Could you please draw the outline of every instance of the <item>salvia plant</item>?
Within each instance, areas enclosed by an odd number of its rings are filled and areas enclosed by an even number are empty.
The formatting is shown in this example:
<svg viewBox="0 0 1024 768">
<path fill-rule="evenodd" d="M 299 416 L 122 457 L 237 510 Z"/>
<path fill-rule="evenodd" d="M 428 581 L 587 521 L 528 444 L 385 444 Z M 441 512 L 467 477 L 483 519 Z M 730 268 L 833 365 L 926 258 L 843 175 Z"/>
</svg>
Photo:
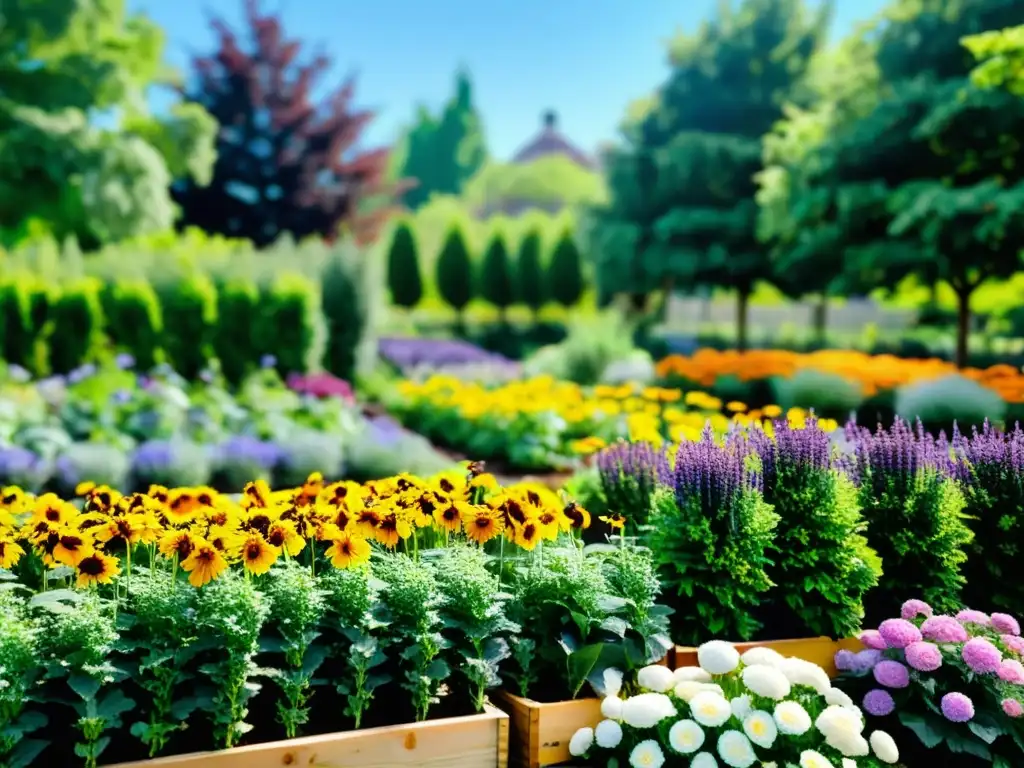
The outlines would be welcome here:
<svg viewBox="0 0 1024 768">
<path fill-rule="evenodd" d="M 665 603 L 675 610 L 671 620 L 674 640 L 694 645 L 716 635 L 749 640 L 759 628 L 755 609 L 773 584 L 768 574 L 773 536 L 779 518 L 760 494 L 761 477 L 747 463 L 747 453 L 734 443 L 719 444 L 708 429 L 699 441 L 681 443 L 675 459 L 673 487 L 663 489 L 656 495 L 650 539 L 664 589 Z"/>
<path fill-rule="evenodd" d="M 739 450 L 750 449 L 762 482 L 762 495 L 778 516 L 773 545 L 773 564 L 767 571 L 775 586 L 760 612 L 765 636 L 776 638 L 811 636 L 849 637 L 859 629 L 864 615 L 863 598 L 877 584 L 881 573 L 881 562 L 864 537 L 865 525 L 854 484 L 836 464 L 835 452 L 828 435 L 812 417 L 802 429 L 794 429 L 782 421 L 776 423 L 771 438 L 761 429 L 733 433 L 731 440 Z"/>
<path fill-rule="evenodd" d="M 840 651 L 834 660 L 842 675 L 839 683 L 860 702 L 871 721 L 892 731 L 901 743 L 908 765 L 991 765 L 997 768 L 1011 768 L 1024 763 L 1024 645 L 1019 620 L 1013 615 L 965 609 L 944 616 L 923 600 L 911 599 L 902 604 L 898 615 L 880 622 L 877 629 L 867 630 L 860 636 L 867 649 L 858 652 Z"/>
<path fill-rule="evenodd" d="M 868 594 L 865 601 L 868 620 L 875 620 L 890 615 L 899 609 L 898 595 L 911 591 L 920 595 L 939 611 L 956 610 L 964 583 L 962 568 L 967 558 L 966 549 L 973 537 L 964 519 L 964 497 L 956 478 L 962 474 L 962 465 L 955 461 L 946 439 L 927 434 L 919 424 L 917 429 L 898 419 L 890 429 L 879 428 L 874 432 L 849 426 L 848 431 L 855 442 L 856 477 L 859 483 L 859 498 L 866 522 L 868 542 L 881 558 L 883 569 L 878 588 Z"/>
<path fill-rule="evenodd" d="M 629 532 L 635 534 L 640 527 L 646 525 L 655 492 L 661 487 L 672 485 L 672 471 L 665 452 L 648 442 L 630 442 L 620 441 L 598 453 L 595 460 L 600 475 L 601 487 L 609 508 L 624 516 L 624 523 L 635 528 Z"/>
</svg>

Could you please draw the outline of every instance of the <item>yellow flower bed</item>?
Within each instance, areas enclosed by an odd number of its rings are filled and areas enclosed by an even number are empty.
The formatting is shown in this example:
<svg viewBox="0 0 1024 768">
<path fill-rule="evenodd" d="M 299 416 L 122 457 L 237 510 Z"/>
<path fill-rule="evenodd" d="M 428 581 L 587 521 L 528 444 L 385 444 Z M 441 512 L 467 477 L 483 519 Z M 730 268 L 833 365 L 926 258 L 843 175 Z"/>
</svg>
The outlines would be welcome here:
<svg viewBox="0 0 1024 768">
<path fill-rule="evenodd" d="M 35 497 L 11 486 L 0 491 L 0 568 L 11 569 L 32 552 L 47 569 L 70 568 L 69 580 L 80 588 L 111 583 L 137 559 L 167 561 L 195 587 L 202 587 L 233 567 L 254 575 L 265 574 L 281 558 L 327 559 L 335 568 L 350 568 L 368 561 L 373 545 L 388 549 L 444 546 L 460 540 L 481 546 L 500 537 L 519 549 L 532 550 L 542 541 L 589 527 L 590 515 L 575 503 L 565 504 L 549 489 L 527 483 L 500 487 L 489 473 L 453 471 L 428 479 L 403 475 L 369 483 L 339 482 L 328 484 L 316 473 L 300 488 L 273 491 L 262 480 L 247 484 L 237 500 L 206 487 L 178 488 L 151 487 L 148 492 L 125 495 L 105 486 L 81 485 L 81 505 L 48 493 Z"/>
<path fill-rule="evenodd" d="M 1024 373 L 1010 365 L 997 365 L 984 369 L 973 368 L 957 369 L 952 363 L 935 358 L 925 359 L 905 359 L 890 355 L 874 355 L 848 350 L 825 350 L 806 354 L 781 350 L 721 351 L 703 348 L 690 356 L 672 355 L 661 360 L 656 367 L 657 376 L 663 379 L 675 377 L 686 379 L 704 387 L 712 387 L 719 377 L 733 376 L 743 381 L 761 380 L 773 377 L 790 377 L 800 369 L 813 369 L 838 375 L 860 384 L 866 396 L 914 382 L 959 374 L 994 390 L 1010 403 L 1024 403 Z"/>
</svg>

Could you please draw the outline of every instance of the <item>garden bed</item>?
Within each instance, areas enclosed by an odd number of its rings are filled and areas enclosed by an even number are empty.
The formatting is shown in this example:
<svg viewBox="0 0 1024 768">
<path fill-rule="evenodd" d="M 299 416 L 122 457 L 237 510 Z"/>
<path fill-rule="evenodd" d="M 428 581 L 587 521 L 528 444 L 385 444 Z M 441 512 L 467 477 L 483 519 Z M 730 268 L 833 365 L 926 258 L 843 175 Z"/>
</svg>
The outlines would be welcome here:
<svg viewBox="0 0 1024 768">
<path fill-rule="evenodd" d="M 119 764 L 111 768 L 276 768 L 283 766 L 314 766 L 320 768 L 364 768 L 387 766 L 415 766 L 419 768 L 504 768 L 508 765 L 509 733 L 509 716 L 489 705 L 482 714 L 346 732 L 335 733 L 241 747 L 215 752 L 204 752 Z"/>
<path fill-rule="evenodd" d="M 509 714 L 511 726 L 510 765 L 516 768 L 538 768 L 570 761 L 569 742 L 573 734 L 580 728 L 591 725 L 600 719 L 601 700 L 594 698 L 548 703 L 538 702 L 498 690 L 493 696 L 494 704 Z"/>
</svg>

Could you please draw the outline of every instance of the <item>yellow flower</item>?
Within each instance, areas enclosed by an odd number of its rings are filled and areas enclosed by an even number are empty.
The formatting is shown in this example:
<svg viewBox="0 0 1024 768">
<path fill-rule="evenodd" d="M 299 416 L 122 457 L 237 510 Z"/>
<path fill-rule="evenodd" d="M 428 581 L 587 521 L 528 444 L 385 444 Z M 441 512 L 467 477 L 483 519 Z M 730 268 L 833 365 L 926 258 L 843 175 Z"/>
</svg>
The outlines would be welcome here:
<svg viewBox="0 0 1024 768">
<path fill-rule="evenodd" d="M 465 508 L 462 513 L 462 521 L 467 538 L 481 545 L 501 534 L 505 527 L 505 522 L 500 513 L 485 506 L 475 506 Z"/>
<path fill-rule="evenodd" d="M 0 568 L 9 569 L 13 568 L 25 554 L 25 550 L 10 536 L 4 536 L 0 538 Z"/>
<path fill-rule="evenodd" d="M 570 445 L 570 449 L 576 454 L 586 456 L 600 450 L 606 446 L 606 442 L 601 438 L 594 436 L 588 437 L 573 441 Z"/>
<path fill-rule="evenodd" d="M 776 419 L 782 415 L 782 408 L 777 405 L 772 404 L 768 404 L 761 409 L 764 416 L 770 419 Z"/>
<path fill-rule="evenodd" d="M 270 524 L 267 532 L 266 539 L 271 545 L 280 549 L 290 557 L 295 557 L 306 545 L 305 539 L 297 533 L 295 526 L 290 522 L 280 520 Z"/>
<path fill-rule="evenodd" d="M 342 533 L 334 539 L 325 553 L 335 568 L 345 569 L 357 566 L 367 562 L 370 558 L 371 552 L 371 546 L 365 538 L 347 533 Z"/>
<path fill-rule="evenodd" d="M 742 413 L 748 410 L 748 406 L 744 403 L 740 401 L 729 401 L 725 406 L 728 411 L 735 413 Z"/>
<path fill-rule="evenodd" d="M 82 559 L 93 552 L 92 538 L 71 528 L 65 528 L 57 532 L 58 540 L 52 552 L 52 557 L 55 563 L 76 568 Z"/>
<path fill-rule="evenodd" d="M 197 538 L 189 531 L 172 530 L 166 533 L 159 539 L 158 548 L 159 553 L 168 559 L 177 556 L 179 563 L 191 555 L 198 542 Z"/>
<path fill-rule="evenodd" d="M 621 514 L 613 514 L 615 515 L 601 516 L 598 518 L 614 530 L 620 530 L 624 528 L 626 520 L 625 516 Z"/>
<path fill-rule="evenodd" d="M 93 552 L 80 560 L 77 566 L 77 575 L 76 584 L 78 588 L 84 588 L 98 584 L 109 584 L 120 572 L 116 558 L 101 552 Z"/>
<path fill-rule="evenodd" d="M 246 570 L 258 575 L 268 572 L 277 559 L 279 551 L 267 542 L 263 535 L 257 532 L 251 532 L 242 542 L 240 551 L 243 565 Z"/>
<path fill-rule="evenodd" d="M 181 564 L 182 569 L 189 574 L 189 583 L 193 586 L 199 588 L 215 579 L 228 568 L 228 563 L 217 547 L 208 542 L 201 542 Z"/>
<path fill-rule="evenodd" d="M 441 530 L 451 533 L 456 533 L 460 530 L 462 522 L 468 511 L 472 509 L 467 503 L 461 501 L 449 500 L 445 500 L 433 510 L 433 517 L 436 524 Z"/>
<path fill-rule="evenodd" d="M 514 526 L 510 529 L 512 533 L 511 536 L 513 542 L 524 550 L 532 551 L 541 539 L 541 532 L 540 527 L 534 522 L 530 521 L 519 527 Z"/>
<path fill-rule="evenodd" d="M 407 519 L 396 511 L 392 511 L 382 516 L 381 520 L 375 532 L 375 536 L 378 542 L 387 547 L 392 548 L 396 547 L 400 541 L 407 538 L 412 534 L 412 530 Z"/>
</svg>

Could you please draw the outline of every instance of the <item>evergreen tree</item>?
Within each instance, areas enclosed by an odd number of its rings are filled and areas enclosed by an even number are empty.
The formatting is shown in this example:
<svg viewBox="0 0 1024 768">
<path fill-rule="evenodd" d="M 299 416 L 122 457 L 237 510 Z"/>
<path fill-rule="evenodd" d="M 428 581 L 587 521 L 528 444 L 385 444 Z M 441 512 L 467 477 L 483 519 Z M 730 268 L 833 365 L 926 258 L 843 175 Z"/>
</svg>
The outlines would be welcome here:
<svg viewBox="0 0 1024 768">
<path fill-rule="evenodd" d="M 439 293 L 446 303 L 456 311 L 458 329 L 463 330 L 463 314 L 465 309 L 474 297 L 474 285 L 473 266 L 462 230 L 457 226 L 453 226 L 446 237 L 436 264 L 436 280 Z"/>
<path fill-rule="evenodd" d="M 481 277 L 481 293 L 483 298 L 496 307 L 499 311 L 501 322 L 505 323 L 507 319 L 507 310 L 515 301 L 515 289 L 509 256 L 504 238 L 500 232 L 495 232 L 490 241 L 486 250 L 482 266 Z"/>
<path fill-rule="evenodd" d="M 555 247 L 548 267 L 547 281 L 551 297 L 554 301 L 567 308 L 574 306 L 580 301 L 584 288 L 581 259 L 573 234 L 567 230 L 562 235 Z"/>
<path fill-rule="evenodd" d="M 413 231 L 407 222 L 402 222 L 396 228 L 388 254 L 388 285 L 392 301 L 397 306 L 412 310 L 421 300 L 423 293 L 423 287 L 418 259 L 417 247 Z"/>
<path fill-rule="evenodd" d="M 547 297 L 544 272 L 541 256 L 541 234 L 536 230 L 532 230 L 523 239 L 519 247 L 516 268 L 516 292 L 518 301 L 530 308 L 535 320 L 540 310 L 545 304 Z"/>
</svg>

